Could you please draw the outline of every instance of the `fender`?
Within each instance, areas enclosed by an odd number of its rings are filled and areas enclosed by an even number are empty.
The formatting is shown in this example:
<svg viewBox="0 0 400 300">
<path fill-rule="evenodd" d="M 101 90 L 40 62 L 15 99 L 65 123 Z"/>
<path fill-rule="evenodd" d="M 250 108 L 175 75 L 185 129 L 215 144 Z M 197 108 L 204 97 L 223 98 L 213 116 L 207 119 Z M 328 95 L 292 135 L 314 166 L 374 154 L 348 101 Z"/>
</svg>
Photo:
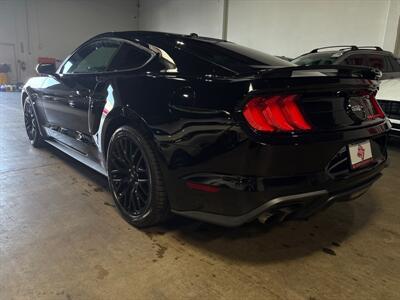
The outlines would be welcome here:
<svg viewBox="0 0 400 300">
<path fill-rule="evenodd" d="M 103 111 L 103 115 L 100 124 L 98 134 L 100 137 L 101 145 L 99 145 L 104 158 L 104 162 L 105 164 L 108 143 L 114 131 L 119 127 L 128 124 L 138 124 L 142 129 L 147 131 L 151 136 L 156 145 L 158 145 L 158 143 L 154 136 L 154 133 L 150 129 L 150 127 L 146 121 L 141 117 L 132 109 L 127 105 L 113 108 L 111 111 Z"/>
</svg>

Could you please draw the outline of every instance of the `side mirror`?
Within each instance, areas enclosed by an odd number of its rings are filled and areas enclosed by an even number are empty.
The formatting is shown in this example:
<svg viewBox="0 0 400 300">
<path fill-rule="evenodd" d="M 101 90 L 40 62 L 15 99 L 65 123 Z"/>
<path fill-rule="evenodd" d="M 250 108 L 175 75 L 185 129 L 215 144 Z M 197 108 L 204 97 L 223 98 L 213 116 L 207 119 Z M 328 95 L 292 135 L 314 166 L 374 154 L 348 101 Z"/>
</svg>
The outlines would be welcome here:
<svg viewBox="0 0 400 300">
<path fill-rule="evenodd" d="M 56 68 L 54 64 L 38 64 L 36 67 L 36 72 L 41 75 L 45 75 L 43 74 L 50 75 L 54 75 L 56 72 Z"/>
</svg>

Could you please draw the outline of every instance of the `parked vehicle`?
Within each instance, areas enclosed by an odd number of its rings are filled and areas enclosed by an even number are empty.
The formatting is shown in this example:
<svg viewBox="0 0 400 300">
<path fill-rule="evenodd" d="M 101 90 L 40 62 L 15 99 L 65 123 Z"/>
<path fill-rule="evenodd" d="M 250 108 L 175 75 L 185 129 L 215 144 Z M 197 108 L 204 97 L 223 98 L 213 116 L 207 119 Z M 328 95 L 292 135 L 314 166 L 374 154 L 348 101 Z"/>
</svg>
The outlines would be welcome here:
<svg viewBox="0 0 400 300">
<path fill-rule="evenodd" d="M 284 56 L 275 56 L 286 61 L 291 61 L 294 59 L 289 57 Z"/>
<path fill-rule="evenodd" d="M 193 218 L 227 226 L 236 226 L 259 218 L 262 222 L 271 215 L 281 220 L 288 218 L 306 218 L 337 201 L 346 201 L 360 196 L 379 178 L 387 160 L 386 141 L 390 125 L 374 97 L 381 72 L 366 67 L 324 66 L 297 66 L 273 56 L 226 41 L 203 37 L 151 32 L 121 32 L 101 34 L 84 43 L 55 70 L 53 65 L 39 64 L 36 71 L 42 76 L 29 79 L 23 90 L 22 97 L 27 134 L 32 145 L 36 147 L 46 142 L 58 148 L 108 177 L 111 193 L 122 216 L 133 225 L 140 227 L 154 225 L 166 219 L 170 212 Z"/>
<path fill-rule="evenodd" d="M 393 79 L 391 80 L 386 80 L 381 82 L 379 90 L 376 97 L 378 100 L 387 117 L 388 117 L 392 125 L 392 128 L 389 135 L 396 137 L 400 137 L 400 79 Z"/>
<path fill-rule="evenodd" d="M 374 46 L 364 46 L 362 47 L 353 45 L 351 46 L 334 46 L 318 48 L 314 49 L 310 52 L 302 55 L 292 60 L 293 63 L 304 66 L 315 65 L 356 65 L 367 66 L 379 69 L 383 72 L 382 80 L 394 78 L 400 78 L 400 63 L 391 52 L 382 50 L 382 48 Z"/>
</svg>

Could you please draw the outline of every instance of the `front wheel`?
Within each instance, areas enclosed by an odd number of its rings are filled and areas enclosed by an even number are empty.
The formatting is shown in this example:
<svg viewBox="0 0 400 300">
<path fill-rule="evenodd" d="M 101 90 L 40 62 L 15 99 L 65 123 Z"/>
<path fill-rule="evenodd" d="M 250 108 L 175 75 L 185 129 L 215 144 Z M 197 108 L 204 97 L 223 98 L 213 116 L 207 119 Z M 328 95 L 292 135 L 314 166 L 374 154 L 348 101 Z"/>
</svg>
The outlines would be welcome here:
<svg viewBox="0 0 400 300">
<path fill-rule="evenodd" d="M 143 130 L 139 130 L 129 126 L 123 126 L 116 130 L 112 136 L 108 147 L 107 156 L 107 167 L 109 184 L 116 205 L 123 218 L 136 227 L 145 227 L 154 225 L 163 221 L 169 215 L 169 206 L 159 163 L 154 144 L 148 134 Z"/>
<path fill-rule="evenodd" d="M 33 147 L 39 148 L 39 147 L 43 146 L 44 142 L 44 141 L 39 131 L 39 124 L 34 112 L 34 110 L 32 102 L 29 98 L 27 98 L 24 103 L 24 119 L 26 131 L 28 136 L 29 140 Z"/>
</svg>

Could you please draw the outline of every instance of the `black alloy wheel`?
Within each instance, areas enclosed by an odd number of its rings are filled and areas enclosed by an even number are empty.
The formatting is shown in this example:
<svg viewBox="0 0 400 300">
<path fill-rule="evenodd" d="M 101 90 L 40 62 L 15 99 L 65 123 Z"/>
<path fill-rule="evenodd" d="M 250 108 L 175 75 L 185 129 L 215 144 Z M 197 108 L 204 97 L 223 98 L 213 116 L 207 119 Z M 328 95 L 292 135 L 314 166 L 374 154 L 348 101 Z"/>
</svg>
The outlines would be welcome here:
<svg viewBox="0 0 400 300">
<path fill-rule="evenodd" d="M 38 124 L 34 111 L 33 105 L 30 99 L 28 97 L 25 101 L 24 106 L 24 119 L 26 131 L 29 139 L 31 143 L 34 147 L 39 147 L 43 145 L 43 140 L 41 136 L 39 131 Z"/>
<path fill-rule="evenodd" d="M 149 176 L 149 168 L 141 149 L 133 140 L 126 136 L 123 136 L 116 139 L 112 145 L 109 155 L 110 164 L 109 165 L 109 173 L 116 199 L 119 203 L 121 208 L 125 210 L 125 212 L 134 216 L 140 215 L 148 208 L 150 201 L 150 195 L 151 179 Z"/>
<path fill-rule="evenodd" d="M 122 215 L 127 221 L 135 226 L 140 227 L 150 226 L 160 222 L 164 219 L 169 211 L 162 182 L 161 174 L 156 155 L 149 139 L 146 135 L 131 127 L 123 126 L 116 131 L 111 138 L 108 149 L 107 158 L 107 167 L 109 183 L 116 205 Z"/>
</svg>

